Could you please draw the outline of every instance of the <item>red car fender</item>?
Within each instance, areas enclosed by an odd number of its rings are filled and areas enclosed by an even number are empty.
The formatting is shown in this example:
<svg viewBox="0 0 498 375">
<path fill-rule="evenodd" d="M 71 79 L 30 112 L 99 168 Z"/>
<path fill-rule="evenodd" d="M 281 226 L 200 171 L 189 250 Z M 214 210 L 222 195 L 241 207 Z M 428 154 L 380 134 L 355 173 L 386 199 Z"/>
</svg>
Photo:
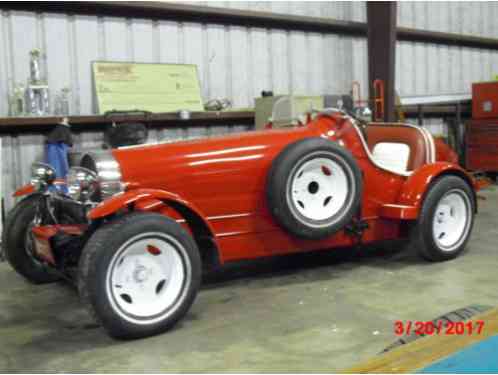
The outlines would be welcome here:
<svg viewBox="0 0 498 375">
<path fill-rule="evenodd" d="M 27 184 L 19 188 L 14 192 L 12 196 L 15 197 L 19 197 L 32 194 L 33 193 L 36 191 L 35 186 L 31 184 Z"/>
<path fill-rule="evenodd" d="M 415 219 L 418 215 L 418 210 L 422 203 L 425 193 L 430 185 L 438 176 L 451 174 L 459 176 L 468 182 L 474 193 L 474 198 L 476 198 L 476 194 L 475 192 L 478 188 L 472 176 L 466 172 L 463 168 L 456 164 L 447 162 L 435 162 L 437 163 L 428 164 L 416 170 L 405 182 L 401 191 L 398 202 L 402 206 L 408 206 L 415 207 L 417 212 Z"/>
<path fill-rule="evenodd" d="M 156 189 L 134 189 L 115 196 L 104 201 L 88 212 L 87 217 L 92 220 L 99 219 L 114 213 L 123 208 L 129 207 L 127 205 L 133 204 L 142 211 L 163 211 L 164 205 L 171 206 L 174 210 L 179 212 L 183 216 L 194 215 L 196 220 L 201 220 L 202 222 L 214 237 L 215 232 L 200 210 L 191 203 L 185 200 L 178 195 L 167 191 Z"/>
<path fill-rule="evenodd" d="M 33 184 L 29 183 L 19 188 L 14 192 L 12 196 L 17 198 L 23 196 L 32 194 L 36 192 L 36 188 Z M 67 182 L 63 179 L 58 179 L 53 182 L 54 185 L 65 185 L 66 183 Z"/>
</svg>

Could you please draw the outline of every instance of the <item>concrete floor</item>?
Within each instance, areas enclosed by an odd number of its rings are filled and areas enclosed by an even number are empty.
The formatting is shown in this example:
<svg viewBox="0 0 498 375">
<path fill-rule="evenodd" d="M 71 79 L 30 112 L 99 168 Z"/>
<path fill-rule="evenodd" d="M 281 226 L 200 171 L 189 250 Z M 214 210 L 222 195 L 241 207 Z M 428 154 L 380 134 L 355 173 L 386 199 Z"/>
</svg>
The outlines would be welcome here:
<svg viewBox="0 0 498 375">
<path fill-rule="evenodd" d="M 394 320 L 430 320 L 453 309 L 476 303 L 498 305 L 498 190 L 492 188 L 482 194 L 488 199 L 480 202 L 481 208 L 467 252 L 456 260 L 444 263 L 426 263 L 413 254 L 399 251 L 400 246 L 383 247 L 354 254 L 346 251 L 285 257 L 237 266 L 209 278 L 187 317 L 173 330 L 166 334 L 132 342 L 113 341 L 102 329 L 93 325 L 73 289 L 63 284 L 32 286 L 19 277 L 4 263 L 0 265 L 0 372 L 263 372 L 330 372 L 340 370 L 373 356 L 394 340 L 393 325 Z"/>
</svg>

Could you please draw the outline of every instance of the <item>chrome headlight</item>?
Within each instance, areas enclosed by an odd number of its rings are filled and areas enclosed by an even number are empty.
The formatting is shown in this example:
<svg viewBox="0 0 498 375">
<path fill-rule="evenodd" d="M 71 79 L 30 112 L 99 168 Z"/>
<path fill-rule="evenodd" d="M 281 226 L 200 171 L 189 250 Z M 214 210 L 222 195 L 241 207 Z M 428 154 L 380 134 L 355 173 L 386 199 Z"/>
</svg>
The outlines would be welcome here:
<svg viewBox="0 0 498 375">
<path fill-rule="evenodd" d="M 54 168 L 46 163 L 37 162 L 32 164 L 31 169 L 31 184 L 38 190 L 42 189 L 53 183 L 56 177 L 56 172 Z"/>
<path fill-rule="evenodd" d="M 124 185 L 122 181 L 122 177 L 119 165 L 113 156 L 111 151 L 107 151 L 92 152 L 84 155 L 81 161 L 81 166 L 90 170 L 97 174 L 99 183 L 99 189 L 97 201 L 100 201 L 109 198 L 118 193 L 124 191 Z"/>
<path fill-rule="evenodd" d="M 69 169 L 67 177 L 67 181 L 68 195 L 72 198 L 79 201 L 84 202 L 91 200 L 93 196 L 98 192 L 99 186 L 98 178 L 97 174 L 90 170 L 86 168 L 82 167 L 73 167 Z"/>
</svg>

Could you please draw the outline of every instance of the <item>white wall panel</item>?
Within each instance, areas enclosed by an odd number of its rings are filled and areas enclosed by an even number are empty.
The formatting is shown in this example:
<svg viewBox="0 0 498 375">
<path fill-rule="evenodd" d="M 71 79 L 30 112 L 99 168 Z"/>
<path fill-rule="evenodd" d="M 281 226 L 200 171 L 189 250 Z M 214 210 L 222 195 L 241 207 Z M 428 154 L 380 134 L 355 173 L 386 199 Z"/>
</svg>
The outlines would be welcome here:
<svg viewBox="0 0 498 375">
<path fill-rule="evenodd" d="M 272 74 L 271 67 L 272 69 L 271 52 L 271 42 L 269 32 L 265 29 L 257 29 L 253 28 L 250 32 L 251 50 L 249 65 L 251 70 L 252 84 L 252 89 L 253 89 L 251 97 L 255 97 L 260 96 L 262 90 L 267 90 L 272 88 Z"/>
<path fill-rule="evenodd" d="M 396 57 L 396 87 L 401 96 L 430 95 L 466 93 L 470 93 L 472 82 L 491 80 L 498 72 L 498 51 L 492 51 L 480 49 L 455 47 L 408 42 L 398 42 Z"/>
<path fill-rule="evenodd" d="M 498 6 L 496 2 L 419 2 L 401 1 L 397 3 L 398 5 L 398 24 L 399 26 L 446 32 L 492 37 L 498 37 L 498 25 L 495 20 L 498 15 Z"/>
</svg>

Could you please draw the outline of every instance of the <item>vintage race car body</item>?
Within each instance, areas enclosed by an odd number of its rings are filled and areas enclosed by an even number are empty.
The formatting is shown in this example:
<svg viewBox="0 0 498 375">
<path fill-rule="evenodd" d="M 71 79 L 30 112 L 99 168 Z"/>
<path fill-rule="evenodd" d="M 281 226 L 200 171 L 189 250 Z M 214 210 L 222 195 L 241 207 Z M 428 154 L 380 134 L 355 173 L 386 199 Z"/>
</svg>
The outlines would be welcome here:
<svg viewBox="0 0 498 375">
<path fill-rule="evenodd" d="M 418 222 L 429 228 L 442 216 L 460 212 L 461 239 L 455 238 L 458 253 L 467 240 L 476 206 L 475 192 L 477 185 L 469 174 L 456 163 L 454 155 L 442 142 L 436 143 L 426 130 L 411 125 L 395 124 L 370 124 L 363 130 L 356 120 L 339 111 L 318 114 L 304 126 L 248 132 L 213 138 L 127 147 L 96 153 L 91 152 L 82 159 L 82 165 L 98 175 L 98 198 L 75 203 L 82 207 L 85 217 L 78 223 L 40 223 L 32 228 L 35 245 L 35 256 L 46 265 L 70 278 L 70 268 L 89 268 L 80 258 L 83 248 L 93 247 L 92 238 L 111 227 L 113 222 L 134 213 L 156 213 L 175 220 L 195 240 L 204 268 L 232 261 L 361 244 L 408 237 L 409 227 Z M 268 180 L 280 158 L 289 148 L 304 140 L 313 140 L 318 144 L 329 143 L 345 150 L 358 170 L 358 200 L 353 213 L 334 234 L 313 239 L 290 232 L 282 222 L 268 192 Z M 435 209 L 426 207 L 427 192 L 437 181 L 440 185 L 443 176 L 450 177 L 440 189 L 446 189 L 455 203 L 447 202 Z M 138 332 L 136 326 L 130 326 L 122 336 L 135 337 L 157 332 L 157 328 Z M 111 319 L 104 324 L 113 336 L 121 336 L 122 326 L 115 328 Z M 159 255 L 163 249 L 153 241 L 148 247 L 150 254 Z M 141 267 L 131 273 L 141 283 L 145 277 Z M 19 189 L 17 195 L 34 192 L 30 186 Z M 445 228 L 436 235 L 443 240 L 448 236 Z M 326 177 L 333 177 L 327 168 L 321 167 Z M 456 256 L 442 252 L 441 260 Z M 425 224 L 422 215 L 430 215 L 429 224 Z M 129 295 L 124 302 L 131 304 Z M 98 310 L 98 302 L 92 304 Z M 456 187 L 453 193 L 452 180 Z"/>
<path fill-rule="evenodd" d="M 437 150 L 432 140 L 423 130 L 407 124 L 372 124 L 368 130 L 374 133 L 384 127 L 397 127 L 398 131 L 418 134 L 420 148 L 433 147 L 427 153 L 441 154 L 449 159 L 430 162 L 430 158 L 422 157 L 415 169 L 410 171 L 397 171 L 376 162 L 358 127 L 346 117 L 337 114 L 320 116 L 306 126 L 251 132 L 207 139 L 127 147 L 110 151 L 119 166 L 122 181 L 126 190 L 100 203 L 88 212 L 88 219 L 93 220 L 102 219 L 123 209 L 159 212 L 171 216 L 187 227 L 189 217 L 193 226 L 201 226 L 201 234 L 211 236 L 218 252 L 218 258 L 222 262 L 342 246 L 354 245 L 359 241 L 354 233 L 343 231 L 329 238 L 313 241 L 296 238 L 283 230 L 274 220 L 267 206 L 265 195 L 266 179 L 273 160 L 286 146 L 301 139 L 319 137 L 339 142 L 353 154 L 363 172 L 364 180 L 361 208 L 358 220 L 367 224 L 361 234 L 361 243 L 401 238 L 404 234 L 403 221 L 417 219 L 423 194 L 431 181 L 441 174 L 455 174 L 474 184 L 471 176 L 451 159 L 446 149 Z M 33 192 L 34 188 L 29 184 L 17 191 L 16 196 Z M 420 149 L 412 149 L 411 153 L 421 153 Z"/>
<path fill-rule="evenodd" d="M 214 240 L 222 262 L 339 246 L 354 245 L 358 239 L 345 231 L 319 241 L 313 241 L 297 239 L 283 230 L 274 220 L 267 206 L 265 195 L 266 178 L 273 160 L 288 145 L 298 140 L 311 137 L 324 137 L 333 141 L 342 141 L 345 147 L 352 152 L 364 174 L 364 183 L 360 219 L 368 224 L 360 240 L 364 243 L 401 237 L 403 220 L 416 220 L 423 193 L 432 180 L 442 173 L 454 173 L 462 176 L 471 182 L 471 177 L 459 166 L 443 160 L 429 164 L 424 164 L 410 173 L 395 173 L 373 163 L 357 129 L 348 121 L 341 125 L 342 117 L 323 116 L 307 126 L 295 128 L 260 131 L 215 138 L 174 143 L 142 146 L 113 150 L 113 154 L 120 167 L 123 180 L 129 186 L 129 190 L 102 203 L 89 212 L 89 218 L 94 219 L 104 217 L 133 202 L 138 210 L 163 210 L 167 214 L 172 214 L 169 208 L 183 207 L 199 218 Z M 411 127 L 407 131 L 420 131 Z"/>
</svg>

